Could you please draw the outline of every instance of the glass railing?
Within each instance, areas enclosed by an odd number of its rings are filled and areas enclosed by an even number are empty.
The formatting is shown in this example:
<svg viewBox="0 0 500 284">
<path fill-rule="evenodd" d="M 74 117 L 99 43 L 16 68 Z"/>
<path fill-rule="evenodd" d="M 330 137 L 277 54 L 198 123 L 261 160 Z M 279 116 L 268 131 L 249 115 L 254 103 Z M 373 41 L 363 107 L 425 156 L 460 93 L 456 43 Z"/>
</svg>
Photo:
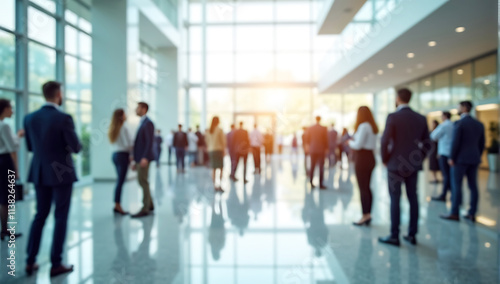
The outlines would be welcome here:
<svg viewBox="0 0 500 284">
<path fill-rule="evenodd" d="M 390 23 L 392 16 L 398 13 L 399 4 L 406 0 L 368 0 L 358 12 L 350 23 L 345 28 L 340 35 L 336 36 L 334 43 L 321 62 L 320 66 L 320 73 L 324 74 L 340 60 L 345 57 L 348 61 L 354 56 L 362 51 L 365 47 L 369 45 L 372 40 L 375 40 L 380 31 L 386 27 Z"/>
<path fill-rule="evenodd" d="M 153 0 L 154 2 L 166 17 L 168 18 L 172 25 L 178 28 L 178 1 L 176 0 Z"/>
</svg>

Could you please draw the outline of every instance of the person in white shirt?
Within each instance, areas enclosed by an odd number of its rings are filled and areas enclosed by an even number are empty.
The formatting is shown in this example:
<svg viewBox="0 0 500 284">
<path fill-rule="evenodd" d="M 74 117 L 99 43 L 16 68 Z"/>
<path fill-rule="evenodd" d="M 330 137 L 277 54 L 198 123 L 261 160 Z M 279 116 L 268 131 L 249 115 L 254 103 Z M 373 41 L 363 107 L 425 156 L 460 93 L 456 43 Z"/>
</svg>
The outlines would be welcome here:
<svg viewBox="0 0 500 284">
<path fill-rule="evenodd" d="M 171 131 L 167 136 L 166 141 L 167 139 L 168 155 L 168 165 L 171 165 L 171 159 L 172 151 L 176 151 L 175 150 L 173 146 L 173 140 L 175 132 L 176 131 L 172 130 Z"/>
<path fill-rule="evenodd" d="M 193 133 L 191 128 L 189 128 L 188 131 L 187 135 L 188 141 L 188 148 L 189 162 L 193 167 L 195 164 L 198 148 L 197 141 L 198 143 L 198 138 L 195 133 Z"/>
<path fill-rule="evenodd" d="M 8 215 L 9 195 L 11 195 L 9 191 L 11 187 L 9 187 L 11 178 L 9 178 L 11 174 L 18 178 L 17 153 L 19 146 L 19 138 L 24 137 L 24 130 L 19 130 L 17 137 L 12 131 L 9 124 L 5 123 L 3 119 L 12 117 L 13 111 L 12 106 L 9 100 L 5 99 L 0 99 L 0 169 L 2 173 L 0 180 L 1 186 L 0 193 L 1 238 L 3 241 L 5 237 L 9 238 L 11 234 L 7 231 Z M 15 232 L 14 236 L 19 237 L 23 234 Z"/>
<path fill-rule="evenodd" d="M 376 147 L 376 144 L 378 129 L 371 111 L 368 107 L 362 105 L 358 110 L 354 136 L 349 141 L 349 145 L 351 149 L 355 150 L 355 171 L 360 192 L 363 217 L 357 222 L 352 223 L 357 226 L 370 225 L 371 219 L 371 210 L 373 199 L 370 185 L 372 173 L 375 166 L 375 162 L 374 151 Z"/>
<path fill-rule="evenodd" d="M 108 133 L 108 137 L 113 149 L 112 160 L 115 166 L 118 177 L 115 189 L 114 199 L 115 203 L 114 212 L 123 215 L 129 214 L 124 211 L 121 205 L 121 195 L 124 182 L 125 182 L 130 162 L 131 151 L 133 146 L 133 141 L 129 130 L 125 123 L 127 118 L 124 110 L 120 108 L 114 111 Z"/>
<path fill-rule="evenodd" d="M 437 151 L 439 158 L 439 165 L 443 178 L 443 188 L 442 193 L 438 196 L 432 198 L 432 200 L 439 201 L 446 201 L 447 192 L 451 192 L 451 171 L 448 162 L 449 157 L 450 157 L 452 141 L 453 133 L 453 122 L 450 121 L 451 116 L 450 112 L 446 111 L 442 113 L 442 118 L 443 122 L 429 135 L 431 139 L 438 142 L 438 147 Z"/>
<path fill-rule="evenodd" d="M 264 139 L 262 133 L 258 130 L 257 125 L 258 124 L 254 124 L 254 129 L 250 134 L 249 136 L 250 142 L 255 168 L 255 174 L 260 174 L 261 170 L 261 166 L 260 168 L 261 163 L 260 158 L 261 154 L 261 148 L 263 145 Z"/>
</svg>

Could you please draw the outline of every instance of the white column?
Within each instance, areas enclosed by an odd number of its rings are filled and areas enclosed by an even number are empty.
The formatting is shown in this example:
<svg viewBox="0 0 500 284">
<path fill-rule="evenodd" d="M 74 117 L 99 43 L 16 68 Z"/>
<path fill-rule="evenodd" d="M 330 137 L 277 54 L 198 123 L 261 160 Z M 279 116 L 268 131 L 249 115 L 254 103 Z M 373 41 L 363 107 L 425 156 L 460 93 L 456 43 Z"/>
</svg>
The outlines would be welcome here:
<svg viewBox="0 0 500 284">
<path fill-rule="evenodd" d="M 161 129 L 164 140 L 170 130 L 176 130 L 178 122 L 178 96 L 180 84 L 179 85 L 178 70 L 178 63 L 177 48 L 173 47 L 169 48 L 163 48 L 157 49 L 158 75 L 158 89 L 156 99 L 157 118 L 154 122 L 157 129 Z M 162 161 L 166 161 L 167 157 L 166 153 L 161 155 Z M 165 153 L 166 148 L 165 143 L 162 147 Z"/>
<path fill-rule="evenodd" d="M 107 137 L 107 133 L 112 113 L 118 107 L 126 108 L 127 104 L 127 1 L 121 0 L 108 0 L 104 1 L 94 1 L 92 7 L 93 38 L 92 43 L 93 56 L 92 73 L 92 91 L 93 95 L 92 108 L 91 164 L 91 171 L 94 178 L 98 180 L 115 179 L 116 175 L 111 159 L 111 149 Z"/>
</svg>

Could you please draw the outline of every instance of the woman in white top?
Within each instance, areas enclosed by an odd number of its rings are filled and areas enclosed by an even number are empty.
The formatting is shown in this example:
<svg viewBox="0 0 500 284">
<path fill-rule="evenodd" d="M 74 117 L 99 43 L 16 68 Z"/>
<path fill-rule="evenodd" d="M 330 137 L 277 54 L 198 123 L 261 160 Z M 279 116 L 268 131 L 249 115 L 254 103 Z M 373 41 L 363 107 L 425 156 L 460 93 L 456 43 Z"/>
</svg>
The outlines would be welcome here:
<svg viewBox="0 0 500 284">
<path fill-rule="evenodd" d="M 353 223 L 355 225 L 360 226 L 365 225 L 369 226 L 371 221 L 372 193 L 370 187 L 371 177 L 375 164 L 374 152 L 376 145 L 378 129 L 371 111 L 368 107 L 363 106 L 358 109 L 357 118 L 355 126 L 355 133 L 349 142 L 350 148 L 355 151 L 355 171 L 360 192 L 363 216 L 360 221 Z"/>
<path fill-rule="evenodd" d="M 12 190 L 15 185 L 15 180 L 18 176 L 17 155 L 17 151 L 19 146 L 19 142 L 18 138 L 24 137 L 24 131 L 20 130 L 16 136 L 12 131 L 9 125 L 4 122 L 4 118 L 11 118 L 13 111 L 10 101 L 5 99 L 0 99 L 0 173 L 1 171 L 0 180 L 0 208 L 1 230 L 1 238 L 3 241 L 6 236 L 8 239 L 10 234 L 7 230 L 8 208 L 9 200 L 13 200 L 15 198 L 15 194 Z M 15 236 L 20 237 L 21 233 L 16 233 Z"/>
<path fill-rule="evenodd" d="M 125 212 L 121 206 L 121 196 L 122 188 L 126 178 L 130 162 L 130 154 L 133 146 L 133 142 L 129 132 L 129 130 L 125 124 L 126 116 L 124 109 L 116 109 L 113 114 L 111 124 L 108 132 L 108 136 L 113 148 L 113 152 L 112 159 L 116 169 L 118 177 L 115 189 L 114 199 L 115 203 L 114 212 L 123 215 L 129 214 Z"/>
</svg>

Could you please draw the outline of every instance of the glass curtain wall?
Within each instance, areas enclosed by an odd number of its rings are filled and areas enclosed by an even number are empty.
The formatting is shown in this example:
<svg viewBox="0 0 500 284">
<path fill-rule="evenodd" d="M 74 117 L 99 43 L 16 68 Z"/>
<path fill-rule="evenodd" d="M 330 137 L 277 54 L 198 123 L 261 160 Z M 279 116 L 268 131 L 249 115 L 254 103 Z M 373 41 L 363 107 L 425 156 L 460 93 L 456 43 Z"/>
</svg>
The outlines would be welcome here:
<svg viewBox="0 0 500 284">
<path fill-rule="evenodd" d="M 41 90 L 42 84 L 49 80 L 56 80 L 63 83 L 66 97 L 64 109 L 73 116 L 77 133 L 81 139 L 83 146 L 82 152 L 74 157 L 79 177 L 90 176 L 90 160 L 89 147 L 90 139 L 91 103 L 92 99 L 91 88 L 91 40 L 90 7 L 83 1 L 68 0 L 64 1 L 40 0 L 25 1 L 3 0 L 0 21 L 0 53 L 2 60 L 0 67 L 0 97 L 11 99 L 15 106 L 15 115 L 9 122 L 13 129 L 20 129 L 24 115 L 39 108 L 44 102 Z M 21 175 L 25 175 L 27 168 L 27 155 L 22 146 L 20 162 Z"/>
<path fill-rule="evenodd" d="M 223 127 L 227 130 L 235 117 L 239 121 L 239 115 L 251 115 L 257 113 L 274 115 L 276 120 L 276 133 L 289 136 L 303 126 L 312 124 L 314 115 L 323 115 L 325 123 L 336 122 L 340 127 L 349 125 L 350 121 L 341 119 L 342 103 L 350 100 L 342 99 L 342 95 L 319 95 L 316 88 L 318 77 L 319 63 L 333 43 L 334 36 L 316 36 L 316 21 L 319 2 L 303 0 L 247 1 L 214 1 L 190 0 L 187 11 L 189 21 L 186 41 L 187 51 L 185 55 L 188 67 L 185 76 L 186 92 L 180 95 L 180 120 L 191 127 L 199 124 L 207 126 L 214 115 L 221 117 Z M 361 95 L 363 101 L 371 105 L 371 95 Z M 252 123 L 253 119 L 244 121 Z M 246 125 L 247 130 L 253 126 Z"/>
</svg>

